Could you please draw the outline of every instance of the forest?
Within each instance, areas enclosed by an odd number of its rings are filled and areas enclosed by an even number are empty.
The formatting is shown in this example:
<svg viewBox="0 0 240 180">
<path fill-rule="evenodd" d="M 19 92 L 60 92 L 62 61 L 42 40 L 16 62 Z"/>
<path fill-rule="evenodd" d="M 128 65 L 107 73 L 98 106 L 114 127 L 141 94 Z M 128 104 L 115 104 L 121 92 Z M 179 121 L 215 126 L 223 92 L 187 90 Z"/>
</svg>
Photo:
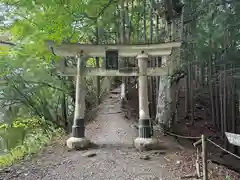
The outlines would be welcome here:
<svg viewBox="0 0 240 180">
<path fill-rule="evenodd" d="M 182 46 L 179 53 L 177 71 L 184 73 L 183 83 L 186 90 L 181 94 L 180 90 L 175 94 L 176 107 L 172 116 L 172 131 L 182 131 L 176 128 L 179 121 L 187 120 L 191 127 L 198 122 L 199 117 L 206 120 L 217 135 L 221 136 L 224 146 L 229 148 L 224 132 L 239 133 L 239 95 L 238 66 L 240 54 L 239 46 L 240 40 L 240 25 L 239 21 L 240 15 L 240 1 L 236 0 L 181 0 L 172 1 L 174 6 L 174 13 L 169 13 L 165 1 L 159 0 L 100 0 L 91 0 L 87 1 L 77 0 L 66 1 L 62 0 L 0 0 L 0 93 L 0 167 L 9 165 L 22 158 L 36 152 L 48 144 L 53 138 L 69 132 L 73 118 L 75 97 L 75 78 L 70 76 L 62 76 L 59 70 L 59 62 L 63 62 L 67 66 L 76 66 L 76 59 L 72 57 L 62 58 L 54 55 L 48 48 L 45 42 L 51 40 L 60 43 L 115 44 L 157 43 L 161 42 L 182 41 Z M 87 109 L 91 109 L 97 106 L 114 85 L 116 79 L 104 77 L 87 77 L 87 94 L 86 101 Z M 152 94 L 150 100 L 150 109 L 152 118 L 157 112 L 157 97 L 159 78 L 151 78 L 149 87 Z M 87 66 L 100 67 L 104 66 L 104 60 L 100 58 L 89 58 Z M 198 115 L 199 109 L 206 108 L 205 114 Z M 151 66 L 158 66 L 158 61 L 156 61 Z M 230 147 L 236 153 L 237 148 Z M 185 101 L 180 101 L 183 96 Z M 182 134 L 193 135 L 187 133 Z"/>
</svg>

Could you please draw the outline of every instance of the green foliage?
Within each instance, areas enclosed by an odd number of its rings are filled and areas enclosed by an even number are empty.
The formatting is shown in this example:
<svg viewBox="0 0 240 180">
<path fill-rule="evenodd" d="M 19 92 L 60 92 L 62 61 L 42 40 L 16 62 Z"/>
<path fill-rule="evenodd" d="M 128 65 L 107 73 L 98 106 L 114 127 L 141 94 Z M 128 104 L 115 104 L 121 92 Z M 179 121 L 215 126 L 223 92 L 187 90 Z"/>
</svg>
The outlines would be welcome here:
<svg viewBox="0 0 240 180">
<path fill-rule="evenodd" d="M 231 180 L 230 176 L 226 176 L 226 180 Z"/>
<path fill-rule="evenodd" d="M 120 23 L 119 19 L 121 8 L 117 5 L 118 1 L 101 0 L 72 0 L 68 1 L 52 0 L 31 1 L 27 0 L 1 0 L 0 5 L 5 5 L 4 19 L 12 20 L 0 32 L 10 33 L 13 42 L 17 45 L 11 48 L 0 46 L 0 79 L 4 79 L 6 83 L 0 87 L 0 119 L 4 122 L 0 126 L 0 137 L 5 141 L 5 155 L 0 157 L 0 163 L 3 166 L 11 164 L 17 159 L 21 158 L 25 155 L 36 151 L 49 141 L 56 130 L 55 129 L 60 127 L 66 129 L 71 120 L 73 113 L 75 97 L 75 81 L 73 77 L 62 77 L 57 66 L 58 61 L 63 59 L 68 66 L 76 66 L 76 61 L 72 58 L 68 57 L 64 58 L 54 56 L 50 50 L 46 47 L 46 40 L 52 40 L 59 43 L 63 42 L 94 43 L 104 44 L 119 41 L 118 37 Z M 239 20 L 240 16 L 240 1 L 232 0 L 230 8 L 226 9 L 220 0 L 186 0 L 185 12 L 184 19 L 190 20 L 184 27 L 189 30 L 187 37 L 186 50 L 187 48 L 186 60 L 194 61 L 207 62 L 213 55 L 220 59 L 223 51 L 223 47 L 228 44 L 228 59 L 239 62 L 240 26 Z M 131 42 L 135 43 L 143 40 L 143 19 L 144 7 L 141 1 L 131 1 L 135 3 L 128 7 L 128 12 L 131 17 L 130 29 L 131 33 Z M 87 103 L 91 106 L 95 105 L 96 93 L 96 78 L 87 77 Z M 101 93 L 102 97 L 110 87 L 111 78 L 101 78 Z M 162 42 L 165 40 L 166 31 L 163 22 L 158 24 L 163 28 L 158 27 L 160 32 L 158 35 Z M 147 40 L 150 36 L 150 15 L 146 12 Z M 184 72 L 178 71 L 171 77 L 171 82 L 176 82 Z M 90 58 L 86 64 L 90 67 L 96 67 L 95 59 Z M 98 27 L 98 38 L 96 38 L 96 27 Z M 20 117 L 38 117 L 36 118 L 19 118 Z M 222 38 L 228 33 L 228 38 Z M 100 59 L 101 67 L 104 61 Z"/>
<path fill-rule="evenodd" d="M 196 27 L 192 28 L 190 34 L 194 34 L 193 39 L 189 39 L 188 42 L 193 41 L 194 45 L 194 52 L 196 52 L 196 61 L 203 61 L 207 62 L 210 56 L 214 55 L 219 61 L 225 47 L 229 50 L 226 58 L 231 61 L 239 62 L 238 54 L 239 32 L 240 25 L 238 22 L 240 15 L 239 11 L 236 8 L 240 6 L 240 1 L 231 1 L 231 5 L 225 5 L 220 1 L 213 1 L 207 0 L 203 2 L 199 0 L 197 1 L 191 1 L 187 2 L 189 7 L 192 9 L 187 9 L 186 15 L 186 19 L 191 19 L 195 13 L 197 18 L 194 19 L 189 23 L 186 26 Z"/>
<path fill-rule="evenodd" d="M 117 24 L 117 20 L 111 18 L 110 14 L 117 10 L 114 2 L 109 4 L 108 0 L 99 1 L 95 0 L 86 1 L 70 0 L 72 1 L 44 0 L 40 2 L 24 0 L 19 1 L 11 0 L 1 0 L 0 5 L 3 10 L 4 19 L 11 20 L 2 28 L 0 33 L 10 34 L 10 39 L 17 46 L 8 47 L 0 46 L 0 80 L 5 80 L 0 86 L 0 146 L 3 154 L 0 158 L 0 166 L 10 165 L 16 160 L 23 158 L 24 156 L 35 152 L 41 148 L 51 140 L 52 136 L 59 133 L 57 129 L 63 129 L 67 131 L 72 120 L 75 101 L 75 81 L 74 77 L 64 77 L 60 75 L 57 64 L 62 58 L 53 55 L 46 45 L 46 40 L 52 40 L 59 43 L 64 41 L 65 42 L 93 43 L 97 24 L 96 23 L 97 17 L 101 16 L 102 20 L 98 21 L 100 27 L 112 27 Z M 87 103 L 89 108 L 95 105 L 96 95 L 96 78 L 87 77 Z M 109 88 L 106 82 L 107 78 L 101 78 L 101 98 Z M 64 60 L 68 66 L 76 67 L 76 61 L 72 58 L 66 57 Z M 108 39 L 105 35 L 105 30 L 104 34 L 100 34 L 98 43 L 105 43 Z M 86 65 L 91 67 L 95 67 L 95 59 L 90 58 Z M 108 11 L 102 12 L 103 7 L 108 7 Z M 100 58 L 100 67 L 104 63 Z"/>
<path fill-rule="evenodd" d="M 4 152 L 0 152 L 0 164 L 0 168 L 8 166 L 21 159 L 34 153 L 38 152 L 50 142 L 52 138 L 62 135 L 63 131 L 60 129 L 56 129 L 51 125 L 47 124 L 43 119 L 35 118 L 27 118 L 25 119 L 19 119 L 15 120 L 12 124 L 1 124 L 0 129 L 0 141 L 2 142 L 0 145 L 1 149 L 4 149 Z"/>
</svg>

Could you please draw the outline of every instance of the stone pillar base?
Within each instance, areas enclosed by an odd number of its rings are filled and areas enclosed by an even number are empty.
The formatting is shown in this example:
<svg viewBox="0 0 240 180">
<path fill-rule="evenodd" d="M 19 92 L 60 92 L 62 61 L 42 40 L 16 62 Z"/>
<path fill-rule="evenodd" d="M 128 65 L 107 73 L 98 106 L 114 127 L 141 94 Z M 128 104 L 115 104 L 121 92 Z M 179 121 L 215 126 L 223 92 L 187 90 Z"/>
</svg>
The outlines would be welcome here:
<svg viewBox="0 0 240 180">
<path fill-rule="evenodd" d="M 141 119 L 140 117 L 139 122 L 139 138 L 151 138 L 153 133 L 152 132 L 151 123 L 149 118 L 145 119 Z"/>
<path fill-rule="evenodd" d="M 67 142 L 67 147 L 72 150 L 80 150 L 88 148 L 90 144 L 90 141 L 84 137 L 85 138 L 81 138 L 71 137 L 67 140 L 66 144 Z"/>
<path fill-rule="evenodd" d="M 139 137 L 134 140 L 134 144 L 137 149 L 142 151 L 143 150 L 154 150 L 159 149 L 160 142 L 155 138 L 151 137 L 153 138 L 143 138 Z"/>
</svg>

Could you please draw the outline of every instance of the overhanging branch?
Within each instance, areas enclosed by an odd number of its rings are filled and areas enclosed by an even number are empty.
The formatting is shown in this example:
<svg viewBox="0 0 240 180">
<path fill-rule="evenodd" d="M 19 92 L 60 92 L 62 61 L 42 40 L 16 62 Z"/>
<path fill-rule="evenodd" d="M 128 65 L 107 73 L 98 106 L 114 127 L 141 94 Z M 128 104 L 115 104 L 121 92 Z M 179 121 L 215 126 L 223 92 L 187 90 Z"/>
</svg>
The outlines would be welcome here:
<svg viewBox="0 0 240 180">
<path fill-rule="evenodd" d="M 0 46 L 15 46 L 17 45 L 11 42 L 1 41 L 0 39 Z"/>
</svg>

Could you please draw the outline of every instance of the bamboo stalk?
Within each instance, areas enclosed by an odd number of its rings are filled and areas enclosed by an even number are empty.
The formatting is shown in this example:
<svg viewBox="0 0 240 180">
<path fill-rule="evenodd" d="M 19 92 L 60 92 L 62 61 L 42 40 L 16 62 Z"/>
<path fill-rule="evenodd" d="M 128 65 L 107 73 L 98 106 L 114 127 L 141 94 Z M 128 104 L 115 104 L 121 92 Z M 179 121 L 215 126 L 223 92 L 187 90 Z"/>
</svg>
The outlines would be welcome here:
<svg viewBox="0 0 240 180">
<path fill-rule="evenodd" d="M 224 132 L 224 135 L 227 130 L 227 79 L 226 68 L 227 70 L 226 66 L 227 66 L 225 63 L 224 68 L 223 83 L 223 124 L 224 122 L 223 127 L 223 134 Z M 228 145 L 227 140 L 228 139 L 224 138 L 224 145 L 226 149 Z"/>
</svg>

